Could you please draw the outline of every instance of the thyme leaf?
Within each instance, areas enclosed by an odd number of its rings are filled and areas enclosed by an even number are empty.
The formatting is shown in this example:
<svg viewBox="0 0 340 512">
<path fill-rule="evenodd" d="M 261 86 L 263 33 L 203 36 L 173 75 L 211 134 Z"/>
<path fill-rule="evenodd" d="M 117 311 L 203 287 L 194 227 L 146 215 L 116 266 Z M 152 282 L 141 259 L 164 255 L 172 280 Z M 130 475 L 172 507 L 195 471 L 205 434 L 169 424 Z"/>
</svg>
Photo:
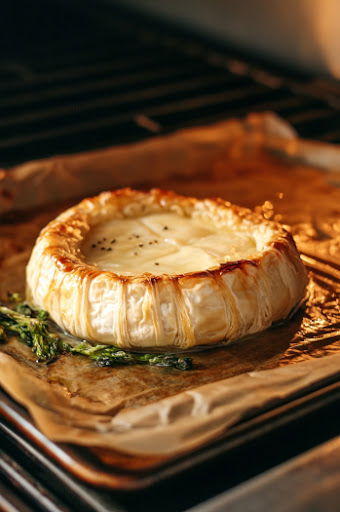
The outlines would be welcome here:
<svg viewBox="0 0 340 512">
<path fill-rule="evenodd" d="M 10 335 L 14 335 L 31 348 L 32 352 L 37 355 L 37 361 L 48 363 L 54 360 L 61 354 L 68 353 L 85 356 L 94 361 L 97 366 L 104 367 L 111 367 L 117 364 L 140 364 L 154 366 L 175 368 L 179 370 L 189 370 L 193 367 L 191 358 L 179 356 L 172 353 L 163 353 L 158 354 L 129 352 L 114 346 L 102 345 L 92 345 L 84 341 L 75 346 L 65 342 L 58 335 L 51 331 L 48 313 L 44 310 L 34 308 L 20 298 L 19 294 L 12 294 L 9 298 L 13 309 L 0 304 L 0 342 L 7 342 Z"/>
</svg>

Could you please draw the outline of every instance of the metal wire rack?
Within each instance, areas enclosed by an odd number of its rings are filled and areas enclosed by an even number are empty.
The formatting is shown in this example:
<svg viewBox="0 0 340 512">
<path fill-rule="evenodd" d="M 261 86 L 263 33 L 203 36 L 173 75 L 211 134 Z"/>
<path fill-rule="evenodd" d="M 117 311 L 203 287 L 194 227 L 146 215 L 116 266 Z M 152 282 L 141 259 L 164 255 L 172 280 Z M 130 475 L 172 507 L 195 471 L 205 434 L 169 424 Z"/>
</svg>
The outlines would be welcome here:
<svg viewBox="0 0 340 512">
<path fill-rule="evenodd" d="M 9 25 L 0 35 L 3 54 L 0 58 L 0 165 L 5 168 L 30 159 L 41 158 L 60 153 L 69 153 L 139 140 L 188 126 L 208 123 L 257 111 L 272 110 L 291 123 L 302 137 L 340 142 L 340 88 L 338 84 L 285 73 L 272 67 L 263 66 L 227 48 L 169 28 L 121 9 L 99 3 L 86 2 L 81 15 L 60 2 L 47 5 L 39 3 L 40 30 L 29 32 L 37 18 L 37 12 L 29 8 L 23 0 L 3 9 L 17 8 L 17 3 L 24 11 L 22 27 Z M 212 455 L 197 462 L 197 473 L 182 477 L 185 466 L 176 468 L 181 476 L 176 476 L 152 490 L 130 496 L 97 491 L 76 480 L 43 453 L 8 421 L 1 423 L 3 454 L 1 461 L 3 480 L 0 484 L 0 507 L 7 511 L 38 512 L 145 510 L 138 505 L 148 502 L 148 510 L 182 510 L 275 464 L 296 453 L 311 446 L 336 434 L 337 406 L 339 402 L 339 388 L 332 384 L 323 393 L 298 408 L 299 413 L 286 411 L 278 424 L 264 422 L 249 438 L 245 432 L 242 444 L 217 449 Z M 229 454 L 228 465 L 233 464 L 233 474 L 228 473 L 228 484 L 222 477 L 225 463 L 217 458 L 227 450 Z M 206 470 L 217 472 L 214 487 L 203 486 Z M 290 452 L 280 450 L 280 444 L 289 439 Z M 258 452 L 272 446 L 272 453 L 261 458 Z M 8 34 L 22 31 L 20 40 L 9 39 Z M 10 405 L 13 414 L 23 414 L 18 406 Z M 311 421 L 315 432 L 305 432 Z M 250 456 L 254 462 L 250 468 L 246 463 Z"/>
<path fill-rule="evenodd" d="M 34 32 L 23 43 L 25 47 L 14 48 L 0 59 L 0 165 L 7 166 L 30 159 L 43 157 L 58 153 L 67 153 L 139 140 L 158 133 L 165 133 L 182 127 L 203 124 L 256 111 L 273 110 L 293 125 L 301 136 L 322 139 L 335 142 L 340 142 L 340 87 L 328 87 L 307 77 L 292 78 L 260 67 L 236 56 L 234 52 L 167 29 L 118 9 L 107 12 L 108 6 L 84 9 L 82 18 L 59 5 L 43 7 L 43 31 Z M 28 11 L 27 25 L 36 13 Z"/>
</svg>

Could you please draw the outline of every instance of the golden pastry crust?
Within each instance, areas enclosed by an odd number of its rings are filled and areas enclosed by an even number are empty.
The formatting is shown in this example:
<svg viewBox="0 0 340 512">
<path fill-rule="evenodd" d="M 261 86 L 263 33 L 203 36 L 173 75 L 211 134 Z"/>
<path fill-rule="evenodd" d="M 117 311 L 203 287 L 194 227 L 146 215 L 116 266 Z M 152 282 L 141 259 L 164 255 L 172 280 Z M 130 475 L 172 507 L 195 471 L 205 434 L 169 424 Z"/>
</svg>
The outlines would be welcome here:
<svg viewBox="0 0 340 512">
<path fill-rule="evenodd" d="M 209 345 L 223 341 L 232 341 L 267 328 L 274 322 L 284 319 L 303 299 L 308 278 L 291 235 L 278 224 L 268 221 L 246 209 L 235 206 L 221 199 L 209 199 L 201 200 L 155 189 L 148 192 L 122 189 L 84 200 L 60 215 L 43 229 L 37 240 L 27 267 L 27 298 L 37 306 L 46 309 L 60 327 L 81 338 L 126 348 L 185 349 L 199 345 Z M 92 229 L 112 219 L 133 219 L 168 211 L 185 218 L 200 219 L 216 226 L 217 231 L 227 225 L 230 232 L 251 234 L 256 246 L 251 256 L 228 262 L 227 255 L 217 264 L 207 269 L 179 274 L 155 272 L 147 272 L 125 275 L 102 269 L 85 261 L 84 244 Z"/>
</svg>

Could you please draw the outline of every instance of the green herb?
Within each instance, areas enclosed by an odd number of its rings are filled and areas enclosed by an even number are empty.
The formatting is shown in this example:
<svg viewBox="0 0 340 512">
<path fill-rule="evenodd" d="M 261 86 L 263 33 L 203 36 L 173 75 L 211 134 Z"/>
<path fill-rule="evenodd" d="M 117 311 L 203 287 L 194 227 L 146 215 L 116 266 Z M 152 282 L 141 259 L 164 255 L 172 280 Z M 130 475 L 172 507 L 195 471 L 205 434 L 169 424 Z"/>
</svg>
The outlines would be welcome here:
<svg viewBox="0 0 340 512">
<path fill-rule="evenodd" d="M 13 305 L 13 309 L 17 312 L 25 316 L 31 317 L 35 317 L 39 319 L 44 321 L 48 320 L 49 316 L 48 312 L 44 310 L 40 309 L 35 309 L 30 306 L 26 301 L 23 301 L 22 297 L 17 293 L 9 294 L 9 302 Z"/>
<path fill-rule="evenodd" d="M 97 345 L 93 346 L 85 342 L 83 342 L 70 350 L 73 353 L 84 355 L 95 361 L 97 365 L 102 367 L 109 366 L 113 366 L 116 364 L 141 364 L 164 367 L 173 367 L 182 370 L 188 370 L 192 368 L 192 360 L 188 357 L 180 357 L 175 354 L 151 354 L 147 353 L 143 354 L 129 352 L 113 346 L 101 345 Z"/>
<path fill-rule="evenodd" d="M 12 294 L 9 299 L 15 309 L 0 305 L 0 342 L 6 342 L 9 335 L 15 335 L 23 342 L 30 347 L 37 356 L 37 361 L 47 363 L 52 361 L 59 355 L 67 352 L 88 357 L 101 367 L 109 367 L 118 364 L 140 364 L 164 367 L 170 367 L 182 370 L 188 370 L 192 368 L 192 360 L 188 357 L 181 357 L 174 354 L 142 354 L 129 352 L 113 346 L 101 345 L 91 345 L 86 342 L 82 342 L 75 346 L 66 343 L 56 334 L 52 332 L 48 313 L 44 310 L 32 308 L 27 302 L 22 301 L 18 294 Z"/>
<path fill-rule="evenodd" d="M 29 316 L 19 312 L 15 311 L 4 306 L 0 306 L 0 325 L 2 333 L 2 339 L 6 339 L 10 335 L 16 335 L 22 341 L 29 346 L 36 355 L 38 361 L 49 362 L 61 353 L 68 351 L 68 344 L 64 343 L 57 335 L 49 331 L 49 326 L 46 320 L 46 313 L 38 311 L 33 315 L 33 310 L 27 310 L 25 305 L 20 305 L 20 309 L 29 312 Z"/>
</svg>

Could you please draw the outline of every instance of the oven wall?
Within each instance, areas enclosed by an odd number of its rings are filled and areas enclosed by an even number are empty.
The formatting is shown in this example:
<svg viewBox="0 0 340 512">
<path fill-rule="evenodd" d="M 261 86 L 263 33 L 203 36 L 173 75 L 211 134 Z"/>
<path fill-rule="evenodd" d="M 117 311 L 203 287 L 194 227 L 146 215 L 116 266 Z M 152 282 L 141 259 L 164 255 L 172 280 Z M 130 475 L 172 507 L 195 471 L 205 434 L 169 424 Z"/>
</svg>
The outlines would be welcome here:
<svg viewBox="0 0 340 512">
<path fill-rule="evenodd" d="M 239 48 L 287 66 L 319 75 L 331 75 L 336 78 L 340 78 L 340 0 L 184 0 L 121 0 L 120 3 L 144 10 L 165 19 L 189 26 L 194 29 L 220 40 L 231 43 Z"/>
</svg>

